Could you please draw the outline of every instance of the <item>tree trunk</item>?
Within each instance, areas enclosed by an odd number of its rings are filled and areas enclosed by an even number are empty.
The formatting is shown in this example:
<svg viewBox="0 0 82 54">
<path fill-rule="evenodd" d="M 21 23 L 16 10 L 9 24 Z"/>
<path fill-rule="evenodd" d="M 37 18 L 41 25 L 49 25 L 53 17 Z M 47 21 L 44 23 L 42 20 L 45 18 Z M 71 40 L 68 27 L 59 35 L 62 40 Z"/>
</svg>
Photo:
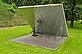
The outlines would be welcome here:
<svg viewBox="0 0 82 54">
<path fill-rule="evenodd" d="M 72 14 L 71 23 L 70 25 L 73 29 L 74 18 L 74 14 L 75 16 L 74 11 L 74 5 L 72 8 Z"/>
<path fill-rule="evenodd" d="M 72 14 L 71 23 L 70 25 L 73 29 L 74 25 L 73 27 L 74 21 L 74 17 L 76 17 L 76 13 L 74 12 L 76 4 L 76 0 L 72 0 L 72 4 L 73 4 L 72 8 L 71 12 L 72 10 Z"/>
<path fill-rule="evenodd" d="M 74 18 L 71 18 L 71 24 L 70 25 L 73 29 L 74 25 L 73 27 L 74 22 Z"/>
</svg>

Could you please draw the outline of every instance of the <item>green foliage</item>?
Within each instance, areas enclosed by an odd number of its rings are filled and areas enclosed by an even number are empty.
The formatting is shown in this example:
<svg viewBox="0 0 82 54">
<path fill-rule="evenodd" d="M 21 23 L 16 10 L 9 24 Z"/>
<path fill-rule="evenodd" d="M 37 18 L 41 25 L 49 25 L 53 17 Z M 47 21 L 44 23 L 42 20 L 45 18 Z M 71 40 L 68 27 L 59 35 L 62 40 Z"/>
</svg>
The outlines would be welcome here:
<svg viewBox="0 0 82 54">
<path fill-rule="evenodd" d="M 12 16 L 14 16 L 12 12 L 8 10 L 12 7 L 11 5 L 0 2 L 0 20 L 2 18 L 3 19 L 10 20 L 10 19 L 14 17 Z"/>
<path fill-rule="evenodd" d="M 7 9 L 13 13 L 15 13 L 17 8 L 17 6 L 13 3 L 12 3 L 10 8 Z"/>
<path fill-rule="evenodd" d="M 15 3 L 10 4 L 12 5 L 14 9 L 17 9 L 17 7 Z"/>
<path fill-rule="evenodd" d="M 82 5 L 78 5 L 76 6 L 76 10 L 77 14 L 76 12 L 77 16 L 76 14 L 77 18 L 78 19 L 82 19 Z"/>
<path fill-rule="evenodd" d="M 10 5 L 2 2 L 0 2 L 0 27 L 10 26 L 14 26 L 18 24 L 19 22 L 19 24 L 23 24 L 24 20 L 22 19 L 20 18 L 22 18 L 17 10 L 17 8 L 15 4 L 14 3 Z"/>
</svg>

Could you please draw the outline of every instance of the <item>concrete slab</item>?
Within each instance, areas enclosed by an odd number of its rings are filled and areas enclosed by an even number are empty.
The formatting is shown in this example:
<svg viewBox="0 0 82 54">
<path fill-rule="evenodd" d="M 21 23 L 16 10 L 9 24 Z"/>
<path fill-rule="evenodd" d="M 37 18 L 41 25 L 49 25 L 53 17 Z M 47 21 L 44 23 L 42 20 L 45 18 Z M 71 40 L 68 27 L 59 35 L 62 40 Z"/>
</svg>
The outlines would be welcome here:
<svg viewBox="0 0 82 54">
<path fill-rule="evenodd" d="M 40 34 L 36 34 L 39 36 L 33 37 L 32 34 L 24 36 L 17 38 L 11 40 L 15 42 L 31 45 L 34 46 L 44 47 L 42 48 L 48 48 L 54 50 L 55 50 L 68 38 L 66 37 L 58 36 L 46 35 Z"/>
</svg>

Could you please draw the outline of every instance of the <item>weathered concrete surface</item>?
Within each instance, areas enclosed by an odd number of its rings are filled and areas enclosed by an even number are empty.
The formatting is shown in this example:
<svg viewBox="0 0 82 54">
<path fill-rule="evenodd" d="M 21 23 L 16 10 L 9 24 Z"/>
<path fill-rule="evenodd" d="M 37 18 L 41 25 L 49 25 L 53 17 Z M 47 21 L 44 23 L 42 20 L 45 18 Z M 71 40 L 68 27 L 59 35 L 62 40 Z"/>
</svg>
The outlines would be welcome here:
<svg viewBox="0 0 82 54">
<path fill-rule="evenodd" d="M 36 32 L 43 34 L 53 35 L 58 36 L 68 36 L 67 26 L 66 23 L 64 11 L 63 6 L 64 5 L 61 4 L 57 5 L 48 5 L 40 7 L 41 6 L 34 8 L 35 12 L 34 11 L 35 15 L 35 26 Z"/>
<path fill-rule="evenodd" d="M 65 41 L 67 37 L 56 36 L 46 35 L 38 34 L 38 36 L 34 37 L 31 35 L 24 36 L 14 39 L 11 40 L 19 43 L 28 44 L 29 44 L 33 46 L 39 46 L 44 48 L 48 48 L 54 50 L 55 50 Z"/>
</svg>

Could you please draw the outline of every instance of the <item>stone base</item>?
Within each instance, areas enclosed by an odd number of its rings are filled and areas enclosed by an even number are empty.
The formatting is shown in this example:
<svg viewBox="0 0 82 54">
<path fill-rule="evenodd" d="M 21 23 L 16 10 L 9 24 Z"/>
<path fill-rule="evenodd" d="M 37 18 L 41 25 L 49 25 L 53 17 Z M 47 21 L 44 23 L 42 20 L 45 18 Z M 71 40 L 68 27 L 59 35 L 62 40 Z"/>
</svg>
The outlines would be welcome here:
<svg viewBox="0 0 82 54">
<path fill-rule="evenodd" d="M 12 41 L 20 43 L 27 44 L 34 46 L 39 46 L 44 48 L 48 48 L 54 50 L 55 50 L 65 41 L 67 37 L 55 36 L 48 35 L 38 34 L 37 36 L 33 37 L 32 34 L 30 35 L 28 35 L 14 39 L 12 39 Z"/>
</svg>

